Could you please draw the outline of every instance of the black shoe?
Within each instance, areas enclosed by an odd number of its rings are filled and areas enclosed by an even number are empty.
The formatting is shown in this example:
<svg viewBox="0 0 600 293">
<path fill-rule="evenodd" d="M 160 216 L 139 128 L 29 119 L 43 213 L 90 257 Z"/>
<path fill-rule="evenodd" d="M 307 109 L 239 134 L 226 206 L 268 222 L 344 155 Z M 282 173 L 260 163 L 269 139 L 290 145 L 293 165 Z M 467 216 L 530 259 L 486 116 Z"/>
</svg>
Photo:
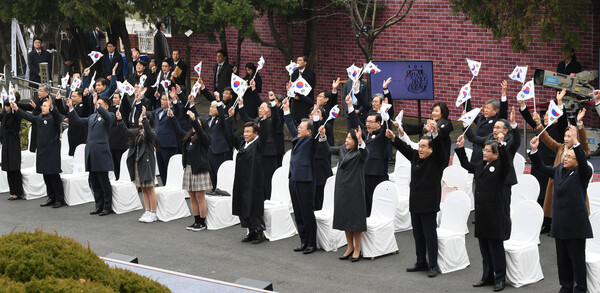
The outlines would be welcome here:
<svg viewBox="0 0 600 293">
<path fill-rule="evenodd" d="M 265 241 L 266 239 L 266 238 L 263 232 L 261 231 L 255 238 L 252 242 L 252 244 L 259 244 Z"/>
<path fill-rule="evenodd" d="M 298 252 L 306 250 L 307 246 L 305 243 L 302 243 L 301 245 L 295 248 L 294 249 L 295 252 Z"/>
<path fill-rule="evenodd" d="M 215 196 L 217 195 L 215 191 L 211 189 L 212 190 L 207 190 L 206 193 L 206 195 Z"/>
<path fill-rule="evenodd" d="M 66 204 L 62 201 L 57 201 L 53 206 L 53 208 L 59 208 L 65 205 Z"/>
<path fill-rule="evenodd" d="M 432 278 L 438 276 L 439 272 L 437 268 L 438 267 L 431 267 L 428 270 L 428 274 L 426 275 L 430 278 Z"/>
<path fill-rule="evenodd" d="M 473 284 L 473 287 L 481 287 L 494 285 L 494 282 L 492 281 L 485 281 L 481 280 Z"/>
<path fill-rule="evenodd" d="M 112 210 L 105 210 L 107 211 L 103 211 L 99 213 L 99 216 L 104 216 L 114 213 Z"/>
<path fill-rule="evenodd" d="M 199 223 L 194 223 L 191 225 L 186 227 L 186 230 L 190 230 L 190 231 Z"/>
<path fill-rule="evenodd" d="M 427 264 L 425 263 L 415 263 L 415 265 L 406 269 L 407 272 L 427 271 L 428 271 L 429 268 Z"/>
<path fill-rule="evenodd" d="M 358 262 L 361 258 L 362 260 L 362 253 L 359 253 L 359 256 L 357 258 L 351 257 L 351 262 Z"/>
<path fill-rule="evenodd" d="M 351 251 L 348 255 L 344 255 L 339 257 L 340 260 L 348 260 L 351 256 L 353 253 L 353 251 Z"/>
<path fill-rule="evenodd" d="M 91 211 L 90 210 L 90 215 L 94 215 L 98 214 L 102 212 L 102 209 L 96 209 Z"/>
<path fill-rule="evenodd" d="M 317 250 L 316 246 L 309 246 L 311 247 L 307 247 L 303 252 L 303 254 L 310 254 L 316 251 Z"/>
<path fill-rule="evenodd" d="M 495 283 L 493 291 L 496 292 L 498 292 L 504 290 L 505 286 L 505 282 L 501 281 L 502 282 Z"/>
<path fill-rule="evenodd" d="M 242 242 L 251 242 L 256 238 L 257 234 L 254 232 L 249 232 L 246 236 L 246 237 L 242 239 Z"/>
<path fill-rule="evenodd" d="M 223 190 L 217 188 L 214 192 L 218 195 L 221 196 L 229 196 L 231 195 L 227 192 Z"/>
<path fill-rule="evenodd" d="M 48 199 L 45 203 L 40 205 L 42 207 L 49 206 L 53 206 L 55 203 L 56 202 L 52 199 Z"/>
<path fill-rule="evenodd" d="M 599 146 L 594 152 L 590 153 L 590 156 L 599 156 L 600 154 L 600 144 Z"/>
<path fill-rule="evenodd" d="M 546 226 L 542 226 L 540 233 L 541 234 L 545 234 L 550 232 L 551 227 L 548 225 Z"/>
<path fill-rule="evenodd" d="M 207 226 L 205 224 L 199 223 L 195 223 L 192 228 L 191 230 L 195 232 L 201 231 L 207 229 Z"/>
<path fill-rule="evenodd" d="M 20 196 L 16 196 L 18 197 L 9 197 L 8 200 L 11 201 L 24 199 Z"/>
</svg>

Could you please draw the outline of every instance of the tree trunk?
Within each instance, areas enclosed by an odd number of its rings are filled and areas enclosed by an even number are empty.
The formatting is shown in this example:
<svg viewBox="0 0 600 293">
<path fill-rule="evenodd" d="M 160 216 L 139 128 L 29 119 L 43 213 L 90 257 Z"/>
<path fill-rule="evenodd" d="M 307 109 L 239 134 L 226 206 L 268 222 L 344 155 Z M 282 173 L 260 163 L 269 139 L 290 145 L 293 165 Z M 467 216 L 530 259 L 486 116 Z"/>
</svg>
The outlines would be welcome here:
<svg viewBox="0 0 600 293">
<path fill-rule="evenodd" d="M 305 18 L 306 23 L 305 27 L 306 31 L 305 40 L 303 50 L 303 55 L 309 57 L 309 62 L 307 66 L 312 69 L 314 69 L 317 63 L 318 58 L 317 49 L 317 18 L 314 17 L 314 12 L 317 6 L 317 1 L 313 0 L 310 0 L 307 6 L 304 11 L 305 11 L 304 20 Z"/>
<path fill-rule="evenodd" d="M 8 52 L 7 46 L 4 40 L 4 36 L 2 32 L 3 25 L 0 25 L 0 56 L 3 62 L 4 63 L 0 63 L 1 66 L 2 64 L 2 68 L 5 65 L 9 65 L 10 67 L 11 62 L 10 55 Z"/>
<path fill-rule="evenodd" d="M 294 31 L 293 22 L 289 19 L 286 24 L 286 45 L 284 50 L 281 50 L 284 56 L 285 60 L 285 64 L 287 64 L 288 60 L 295 60 L 293 52 Z"/>
<path fill-rule="evenodd" d="M 87 55 L 91 50 L 88 43 L 83 29 L 75 27 L 72 27 L 73 36 L 73 40 L 75 41 L 77 48 L 82 67 L 85 68 L 93 64 L 91 60 Z"/>
<path fill-rule="evenodd" d="M 239 75 L 239 73 L 238 73 L 243 67 L 241 64 L 241 52 L 242 44 L 245 38 L 242 32 L 238 30 L 237 46 L 237 50 L 236 63 L 234 64 L 238 64 L 237 68 L 238 68 L 238 72 L 235 73 Z"/>
</svg>

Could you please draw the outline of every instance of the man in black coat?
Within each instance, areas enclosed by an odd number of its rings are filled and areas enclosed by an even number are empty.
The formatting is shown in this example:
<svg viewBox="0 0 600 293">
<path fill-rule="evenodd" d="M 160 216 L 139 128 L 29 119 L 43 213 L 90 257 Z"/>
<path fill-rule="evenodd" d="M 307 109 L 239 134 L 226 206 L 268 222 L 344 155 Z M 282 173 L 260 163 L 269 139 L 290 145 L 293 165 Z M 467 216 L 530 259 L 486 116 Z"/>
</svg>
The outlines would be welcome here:
<svg viewBox="0 0 600 293">
<path fill-rule="evenodd" d="M 308 63 L 308 56 L 299 56 L 297 59 L 298 68 L 293 73 L 291 76 L 291 82 L 295 81 L 301 76 L 305 79 L 312 88 L 310 92 L 306 95 L 295 94 L 295 95 L 291 101 L 291 111 L 293 119 L 298 125 L 302 119 L 307 118 L 311 111 L 314 104 L 314 92 L 316 84 L 316 74 L 310 69 L 306 67 Z"/>
<path fill-rule="evenodd" d="M 123 134 L 116 122 L 110 126 L 109 135 L 109 143 L 111 155 L 113 162 L 115 178 L 117 181 L 120 177 L 120 165 L 121 157 L 129 147 L 129 138 Z M 111 104 L 108 109 L 108 111 L 116 116 L 117 111 L 121 113 L 121 117 L 131 117 L 131 105 L 128 100 L 127 93 L 121 96 L 119 92 L 114 92 Z M 129 119 L 123 120 L 126 127 L 131 127 Z M 139 120 L 139 113 L 138 118 Z"/>
<path fill-rule="evenodd" d="M 170 158 L 178 152 L 178 141 L 175 133 L 173 130 L 166 111 L 173 105 L 170 96 L 168 94 L 162 95 L 160 101 L 162 107 L 150 112 L 153 114 L 159 142 L 159 147 L 157 151 L 157 157 L 159 172 L 163 186 L 167 183 L 167 169 Z M 176 117 L 178 114 L 174 108 L 173 110 Z"/>
<path fill-rule="evenodd" d="M 49 84 L 45 84 L 37 88 L 37 98 L 35 97 L 31 99 L 29 104 L 19 104 L 20 108 L 25 111 L 31 111 L 32 116 L 37 116 L 41 114 L 42 108 L 43 103 L 47 100 L 51 100 L 52 99 L 50 95 L 51 87 Z M 31 130 L 30 146 L 29 147 L 30 152 L 36 152 L 38 139 L 38 123 L 32 123 Z"/>
<path fill-rule="evenodd" d="M 592 228 L 588 216 L 588 211 L 586 203 L 586 191 L 593 172 L 587 162 L 585 153 L 578 140 L 583 138 L 578 138 L 576 126 L 570 126 L 569 130 L 574 143 L 573 148 L 568 151 L 562 163 L 555 167 L 544 165 L 538 153 L 539 139 L 536 137 L 531 140 L 531 150 L 530 157 L 535 168 L 554 179 L 554 199 L 552 207 L 553 215 L 550 236 L 555 238 L 559 280 L 561 287 L 560 292 L 587 292 L 587 281 L 585 248 L 586 240 L 593 237 Z"/>
<path fill-rule="evenodd" d="M 263 218 L 264 210 L 264 183 L 263 172 L 255 172 L 263 168 L 261 151 L 265 147 L 265 136 L 259 135 L 259 127 L 257 123 L 253 122 L 245 122 L 242 136 L 237 131 L 235 125 L 235 117 L 230 117 L 226 123 L 230 130 L 230 134 L 233 138 L 235 147 L 239 150 L 236 159 L 236 163 L 234 179 L 232 211 L 234 215 L 239 216 L 242 227 L 247 228 L 248 232 L 247 236 L 241 242 L 251 242 L 254 244 L 262 243 L 266 238 L 263 232 L 266 228 Z"/>
<path fill-rule="evenodd" d="M 478 239 L 482 258 L 483 274 L 481 280 L 472 285 L 476 288 L 494 284 L 494 291 L 500 291 L 504 289 L 506 278 L 506 260 L 503 242 L 510 238 L 511 223 L 509 219 L 510 215 L 509 211 L 505 210 L 506 200 L 502 192 L 504 179 L 511 170 L 511 166 L 504 142 L 504 135 L 500 133 L 497 140 L 490 140 L 486 141 L 483 152 L 483 161 L 476 163 L 470 163 L 464 149 L 464 136 L 458 137 L 458 147 L 456 151 L 462 167 L 474 175 L 474 179 L 476 183 L 475 195 L 475 235 Z"/>
<path fill-rule="evenodd" d="M 169 46 L 165 35 L 164 34 L 166 27 L 164 22 L 158 22 L 156 25 L 157 31 L 154 37 L 154 58 L 159 65 L 165 58 L 169 57 L 170 53 Z"/>
<path fill-rule="evenodd" d="M 173 82 L 178 85 L 183 89 L 185 89 L 186 81 L 189 71 L 189 67 L 186 63 L 181 60 L 181 55 L 179 49 L 175 49 L 172 53 L 173 64 L 172 81 Z"/>
<path fill-rule="evenodd" d="M 72 32 L 69 27 L 66 31 L 66 39 L 61 40 L 60 47 L 60 54 L 62 63 L 61 66 L 61 77 L 68 73 L 72 76 L 74 72 L 80 72 L 79 65 L 79 57 L 76 43 L 73 39 Z"/>
<path fill-rule="evenodd" d="M 116 51 L 116 46 L 112 41 L 107 44 L 106 49 L 107 47 L 107 53 L 103 55 L 101 59 L 103 75 L 106 79 L 111 80 L 111 75 L 116 64 L 118 64 L 116 71 L 114 71 L 118 81 L 122 82 L 124 81 L 123 70 L 123 61 L 122 57 L 120 53 Z"/>
<path fill-rule="evenodd" d="M 139 75 L 136 74 L 137 72 L 137 65 L 140 60 L 140 55 L 139 50 L 136 46 L 131 48 L 132 61 L 127 63 L 126 69 L 125 78 L 128 81 L 133 85 L 136 85 L 130 81 L 132 77 L 136 76 L 137 75 L 138 77 L 138 82 L 139 80 Z M 147 63 L 145 67 L 143 68 L 147 68 Z M 143 75 L 143 71 L 142 69 L 142 73 Z"/>
<path fill-rule="evenodd" d="M 348 115 L 348 109 L 345 102 L 345 99 L 349 94 L 352 98 L 352 103 L 354 111 L 360 120 L 364 125 L 367 114 L 371 109 L 371 105 L 369 103 L 369 97 L 370 91 L 368 85 L 365 81 L 361 80 L 355 83 L 351 80 L 347 80 L 343 87 L 342 98 L 343 100 L 341 104 L 345 114 Z M 349 131 L 353 128 L 349 116 L 346 116 L 347 120 L 347 126 Z"/>
<path fill-rule="evenodd" d="M 102 32 L 97 26 L 95 29 L 91 30 L 85 30 L 84 33 L 87 39 L 88 45 L 88 47 L 90 51 L 99 51 L 99 52 L 103 50 L 103 44 L 102 40 L 106 38 L 104 32 Z"/>
<path fill-rule="evenodd" d="M 33 47 L 34 47 L 32 51 L 28 53 L 28 62 L 27 64 L 29 68 L 29 80 L 34 82 L 41 83 L 40 66 L 39 68 L 40 63 L 48 63 L 48 80 L 52 80 L 52 57 L 50 53 L 42 48 L 42 41 L 39 37 L 34 39 Z M 36 84 L 29 85 L 34 88 L 36 88 L 39 86 Z"/>
<path fill-rule="evenodd" d="M 277 159 L 277 168 L 282 166 L 283 157 L 286 151 L 285 148 L 284 131 L 283 133 L 284 123 L 282 106 L 282 102 L 284 98 L 282 94 L 276 94 L 271 91 L 267 94 L 269 95 L 269 100 L 271 104 L 275 103 L 275 106 L 273 107 L 272 116 L 277 116 L 278 123 L 274 123 L 274 140 L 276 149 Z"/>
<path fill-rule="evenodd" d="M 113 213 L 112 206 L 112 189 L 107 172 L 114 171 L 114 167 L 109 142 L 109 136 L 110 130 L 116 119 L 114 114 L 109 112 L 110 98 L 102 98 L 98 99 L 98 95 L 94 94 L 93 101 L 93 105 L 96 109 L 96 113 L 91 114 L 88 118 L 80 118 L 73 109 L 72 101 L 68 100 L 69 112 L 68 117 L 72 124 L 88 125 L 88 132 L 87 143 L 85 149 L 85 161 L 86 169 L 89 173 L 89 178 L 90 186 L 93 191 L 95 200 L 95 208 L 89 213 L 92 215 L 99 214 L 99 216 L 104 216 Z"/>
<path fill-rule="evenodd" d="M 301 251 L 305 254 L 309 254 L 316 251 L 316 238 L 317 226 L 314 211 L 315 179 L 313 169 L 313 158 L 317 144 L 312 120 L 305 118 L 301 122 L 297 127 L 290 114 L 289 102 L 286 98 L 283 102 L 284 118 L 287 127 L 293 138 L 289 171 L 289 187 L 296 223 L 301 241 L 301 245 L 293 250 L 297 252 Z"/>
<path fill-rule="evenodd" d="M 87 125 L 80 125 L 73 123 L 69 123 L 68 133 L 67 133 L 69 148 L 69 156 L 73 156 L 76 148 L 78 145 L 86 143 L 87 135 Z M 84 96 L 81 90 L 71 91 L 71 98 L 74 109 L 78 116 L 84 118 L 88 117 L 91 113 L 89 98 L 89 95 Z M 67 116 L 68 110 L 63 103 L 59 94 L 57 94 L 56 101 L 55 103 L 58 110 L 61 115 Z"/>
<path fill-rule="evenodd" d="M 366 126 L 359 120 L 354 110 L 352 99 L 349 95 L 346 98 L 347 107 L 349 111 L 348 116 L 351 128 L 356 128 L 367 129 L 363 133 L 363 139 L 366 143 L 366 147 L 369 152 L 369 156 L 365 163 L 364 169 L 365 179 L 365 192 L 367 212 L 367 217 L 370 216 L 374 190 L 378 184 L 389 179 L 388 172 L 388 150 L 390 142 L 386 137 L 386 129 L 388 129 L 388 123 L 382 123 L 382 116 L 378 113 L 370 113 L 366 120 Z"/>
<path fill-rule="evenodd" d="M 61 171 L 60 140 L 60 129 L 61 119 L 60 114 L 57 109 L 52 107 L 52 99 L 45 99 L 40 107 L 41 111 L 39 115 L 35 116 L 19 109 L 16 103 L 11 103 L 11 108 L 15 111 L 17 116 L 32 122 L 38 128 L 37 137 L 38 145 L 36 153 L 36 172 L 43 175 L 44 181 L 49 199 L 42 206 L 52 206 L 56 209 L 65 205 L 63 185 L 60 176 Z"/>
<path fill-rule="evenodd" d="M 229 64 L 227 52 L 221 49 L 217 51 L 216 59 L 218 63 L 213 66 L 213 73 L 214 91 L 218 92 L 219 94 L 223 94 L 224 89 L 231 86 L 231 77 L 235 68 L 230 64 Z"/>
<path fill-rule="evenodd" d="M 429 120 L 426 127 L 427 131 L 432 133 L 434 137 L 425 136 L 420 139 L 418 151 L 413 149 L 393 133 L 390 129 L 386 129 L 386 136 L 392 140 L 392 144 L 411 162 L 411 176 L 409 202 L 409 208 L 417 257 L 417 261 L 413 267 L 407 268 L 407 272 L 428 271 L 428 277 L 436 277 L 439 272 L 437 267 L 438 247 L 436 218 L 440 203 L 441 195 L 441 180 L 445 162 L 436 122 L 433 120 Z M 429 265 L 427 261 L 427 254 L 429 258 Z"/>
</svg>

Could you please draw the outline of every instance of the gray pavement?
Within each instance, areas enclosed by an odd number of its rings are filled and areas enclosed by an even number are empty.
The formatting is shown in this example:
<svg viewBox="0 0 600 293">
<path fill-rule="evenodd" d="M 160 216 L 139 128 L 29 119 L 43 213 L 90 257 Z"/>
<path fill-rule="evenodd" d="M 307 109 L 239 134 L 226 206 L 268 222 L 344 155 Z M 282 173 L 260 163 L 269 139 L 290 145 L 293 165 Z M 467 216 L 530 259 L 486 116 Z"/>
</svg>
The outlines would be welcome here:
<svg viewBox="0 0 600 293">
<path fill-rule="evenodd" d="M 239 225 L 222 230 L 194 232 L 186 231 L 185 227 L 193 221 L 192 217 L 165 223 L 142 224 L 137 221 L 142 212 L 138 212 L 102 217 L 88 215 L 94 204 L 55 209 L 38 206 L 47 199 L 27 201 L 7 201 L 9 194 L 0 194 L 0 234 L 4 235 L 13 231 L 30 231 L 38 228 L 74 238 L 86 247 L 88 246 L 101 257 L 113 252 L 137 256 L 142 264 L 209 278 L 230 282 L 242 277 L 272 282 L 275 290 L 281 292 L 492 292 L 492 287 L 474 288 L 470 285 L 481 277 L 481 257 L 470 219 L 469 226 L 471 233 L 465 237 L 471 265 L 463 270 L 429 279 L 425 273 L 407 273 L 404 269 L 415 262 L 414 244 L 411 232 L 395 233 L 400 253 L 377 258 L 373 261 L 364 259 L 357 263 L 336 259 L 346 249 L 336 252 L 318 251 L 308 256 L 291 250 L 300 243 L 297 236 L 283 240 L 255 245 L 240 242 L 246 232 Z M 506 292 L 555 292 L 559 290 L 554 242 L 552 238 L 542 234 L 539 248 L 542 267 L 545 279 L 537 283 L 517 289 L 507 286 Z"/>
</svg>

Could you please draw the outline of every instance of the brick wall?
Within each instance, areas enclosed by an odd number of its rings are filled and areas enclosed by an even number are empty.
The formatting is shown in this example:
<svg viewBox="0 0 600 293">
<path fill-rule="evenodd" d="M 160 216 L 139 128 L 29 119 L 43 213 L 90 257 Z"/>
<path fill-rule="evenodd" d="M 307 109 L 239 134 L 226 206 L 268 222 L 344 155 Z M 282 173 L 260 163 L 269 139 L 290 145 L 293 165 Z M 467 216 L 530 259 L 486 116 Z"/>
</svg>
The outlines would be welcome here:
<svg viewBox="0 0 600 293">
<path fill-rule="evenodd" d="M 409 16 L 380 35 L 375 43 L 374 60 L 434 60 L 435 99 L 450 104 L 450 118 L 454 120 L 459 117 L 462 110 L 453 106 L 459 89 L 471 78 L 465 59 L 469 58 L 482 62 L 482 69 L 471 85 L 474 106 L 482 106 L 488 98 L 499 98 L 501 80 L 505 79 L 516 65 L 529 65 L 528 78 L 532 78 L 535 68 L 554 70 L 561 59 L 560 44 L 534 40 L 527 53 L 513 53 L 508 40 L 496 41 L 491 37 L 491 33 L 467 22 L 463 22 L 452 14 L 450 4 L 443 0 L 424 0 L 415 2 Z M 332 80 L 339 76 L 345 79 L 345 68 L 352 64 L 364 62 L 364 56 L 356 44 L 349 27 L 349 19 L 342 15 L 319 19 L 318 42 L 318 62 L 315 69 L 317 80 L 316 90 L 329 89 Z M 263 79 L 263 92 L 270 90 L 281 93 L 285 92 L 285 82 L 290 79 L 284 67 L 290 60 L 283 60 L 282 54 L 276 49 L 263 47 L 246 39 L 242 46 L 241 63 L 256 62 L 262 54 L 267 63 L 260 73 Z M 596 2 L 593 12 L 588 21 L 589 29 L 583 34 L 580 49 L 576 52 L 578 60 L 584 69 L 598 69 L 598 51 L 600 47 L 600 13 Z M 217 44 L 209 44 L 206 39 L 194 34 L 191 38 L 191 67 L 202 60 L 205 81 L 212 86 L 212 67 L 215 63 L 216 50 L 221 46 Z M 233 28 L 227 31 L 230 59 L 235 59 L 237 34 Z M 405 115 L 417 116 L 416 101 L 397 101 L 395 106 L 405 108 Z M 537 86 L 536 90 L 537 104 L 547 103 L 554 91 Z M 518 82 L 509 81 L 508 94 L 510 105 L 518 106 L 515 97 L 521 86 Z M 169 39 L 170 49 L 179 48 L 185 54 L 185 36 L 175 36 Z M 266 18 L 254 22 L 262 36 L 267 40 L 271 40 Z M 294 53 L 299 54 L 302 50 L 304 31 L 299 26 L 294 33 L 298 35 Z M 389 17 L 399 4 L 394 1 L 387 1 L 388 8 L 382 18 Z M 587 125 L 599 126 L 595 112 L 588 111 Z M 428 116 L 432 102 L 422 102 L 423 115 Z M 381 85 L 371 85 L 374 93 L 381 90 Z M 283 29 L 283 21 L 277 18 L 276 24 Z"/>
</svg>

